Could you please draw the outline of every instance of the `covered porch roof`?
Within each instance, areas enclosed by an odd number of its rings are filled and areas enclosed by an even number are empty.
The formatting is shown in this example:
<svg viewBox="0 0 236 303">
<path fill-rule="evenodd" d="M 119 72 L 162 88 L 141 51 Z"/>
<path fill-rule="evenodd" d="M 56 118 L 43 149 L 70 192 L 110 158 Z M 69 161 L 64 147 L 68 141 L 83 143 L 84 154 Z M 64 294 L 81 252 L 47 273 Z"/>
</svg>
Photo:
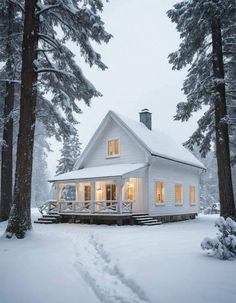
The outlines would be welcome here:
<svg viewBox="0 0 236 303">
<path fill-rule="evenodd" d="M 135 171 L 143 168 L 147 166 L 147 164 L 145 163 L 136 163 L 134 164 L 125 164 L 107 165 L 103 166 L 91 167 L 81 169 L 58 175 L 53 178 L 49 180 L 49 182 L 64 181 L 70 181 L 88 179 L 100 178 L 117 177 L 121 177 Z"/>
</svg>

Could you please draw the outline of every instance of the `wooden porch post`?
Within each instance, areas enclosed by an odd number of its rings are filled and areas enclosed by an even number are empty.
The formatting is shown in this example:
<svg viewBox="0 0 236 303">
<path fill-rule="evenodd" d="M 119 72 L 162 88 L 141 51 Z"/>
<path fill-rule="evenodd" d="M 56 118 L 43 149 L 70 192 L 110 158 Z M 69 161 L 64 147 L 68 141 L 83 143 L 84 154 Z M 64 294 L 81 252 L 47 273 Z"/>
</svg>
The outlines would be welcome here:
<svg viewBox="0 0 236 303">
<path fill-rule="evenodd" d="M 123 187 L 122 182 L 122 180 L 120 179 L 119 178 L 116 182 L 117 198 L 117 211 L 120 215 L 122 212 L 122 185 Z"/>
<path fill-rule="evenodd" d="M 96 183 L 93 179 L 91 182 L 92 191 L 91 189 L 91 212 L 94 213 L 95 211 L 95 202 L 94 204 L 95 200 L 95 192 L 96 188 L 95 185 Z"/>
<path fill-rule="evenodd" d="M 56 197 L 57 203 L 59 201 L 60 195 L 60 183 L 56 183 Z"/>
<path fill-rule="evenodd" d="M 76 201 L 79 202 L 79 188 L 80 182 L 76 182 L 75 185 L 76 183 Z"/>
</svg>

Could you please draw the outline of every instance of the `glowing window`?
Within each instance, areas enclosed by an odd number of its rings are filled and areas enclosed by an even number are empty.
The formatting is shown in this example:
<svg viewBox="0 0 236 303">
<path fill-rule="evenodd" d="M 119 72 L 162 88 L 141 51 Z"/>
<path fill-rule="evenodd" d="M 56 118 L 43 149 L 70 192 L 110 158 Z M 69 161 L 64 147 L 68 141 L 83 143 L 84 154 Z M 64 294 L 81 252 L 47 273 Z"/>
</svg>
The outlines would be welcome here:
<svg viewBox="0 0 236 303">
<path fill-rule="evenodd" d="M 190 202 L 191 204 L 195 204 L 196 200 L 196 193 L 195 186 L 190 186 L 189 190 L 190 198 Z"/>
<path fill-rule="evenodd" d="M 106 184 L 106 200 L 110 201 L 111 200 L 116 200 L 116 185 L 114 184 Z"/>
<path fill-rule="evenodd" d="M 175 184 L 175 203 L 178 204 L 182 204 L 183 202 L 183 185 L 181 184 Z"/>
<path fill-rule="evenodd" d="M 119 143 L 119 139 L 116 139 L 112 140 L 108 140 L 108 156 L 115 156 L 119 155 L 120 144 Z"/>
<path fill-rule="evenodd" d="M 86 201 L 90 201 L 91 199 L 91 185 L 85 185 L 84 188 L 84 200 Z"/>
<path fill-rule="evenodd" d="M 67 185 L 63 186 L 63 187 L 60 194 L 60 198 L 59 198 L 60 200 L 71 201 L 75 201 L 76 199 L 76 187 L 73 185 L 69 185 L 71 184 Z"/>
<path fill-rule="evenodd" d="M 104 200 L 103 195 L 104 191 L 101 183 L 98 183 L 98 186 L 96 188 L 96 199 L 97 201 L 101 201 Z"/>
<path fill-rule="evenodd" d="M 113 142 L 114 141 L 110 140 L 108 142 L 108 156 L 112 156 L 113 154 Z"/>
<path fill-rule="evenodd" d="M 132 183 L 128 183 L 127 190 L 127 199 L 133 201 L 134 199 L 134 184 Z"/>
<path fill-rule="evenodd" d="M 165 187 L 164 182 L 162 182 L 158 181 L 157 183 L 156 181 L 156 202 L 157 204 L 161 204 L 165 202 Z"/>
</svg>

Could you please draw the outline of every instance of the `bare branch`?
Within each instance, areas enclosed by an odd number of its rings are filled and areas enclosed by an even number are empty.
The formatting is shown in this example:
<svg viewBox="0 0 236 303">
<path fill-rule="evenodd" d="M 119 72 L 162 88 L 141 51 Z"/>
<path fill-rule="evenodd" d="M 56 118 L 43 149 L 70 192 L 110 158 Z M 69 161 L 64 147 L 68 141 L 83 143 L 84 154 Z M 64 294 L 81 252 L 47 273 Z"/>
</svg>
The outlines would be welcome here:
<svg viewBox="0 0 236 303">
<path fill-rule="evenodd" d="M 22 3 L 20 3 L 16 0 L 9 0 L 10 2 L 16 5 L 24 12 L 24 7 L 20 4 Z"/>
</svg>

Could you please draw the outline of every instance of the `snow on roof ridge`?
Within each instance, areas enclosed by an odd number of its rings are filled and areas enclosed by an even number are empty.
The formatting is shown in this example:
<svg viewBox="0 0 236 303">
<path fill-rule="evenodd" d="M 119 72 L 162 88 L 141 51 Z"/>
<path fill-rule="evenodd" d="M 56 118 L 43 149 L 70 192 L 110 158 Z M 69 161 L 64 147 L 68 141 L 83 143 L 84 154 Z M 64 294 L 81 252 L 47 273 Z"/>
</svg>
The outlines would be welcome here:
<svg viewBox="0 0 236 303">
<path fill-rule="evenodd" d="M 164 132 L 159 130 L 150 130 L 141 122 L 133 120 L 123 115 L 112 110 L 108 112 L 110 112 L 120 119 L 126 126 L 145 146 L 149 151 L 153 155 L 181 162 L 202 168 L 205 168 L 205 166 L 187 149 L 180 143 L 175 140 L 175 139 Z"/>
</svg>

